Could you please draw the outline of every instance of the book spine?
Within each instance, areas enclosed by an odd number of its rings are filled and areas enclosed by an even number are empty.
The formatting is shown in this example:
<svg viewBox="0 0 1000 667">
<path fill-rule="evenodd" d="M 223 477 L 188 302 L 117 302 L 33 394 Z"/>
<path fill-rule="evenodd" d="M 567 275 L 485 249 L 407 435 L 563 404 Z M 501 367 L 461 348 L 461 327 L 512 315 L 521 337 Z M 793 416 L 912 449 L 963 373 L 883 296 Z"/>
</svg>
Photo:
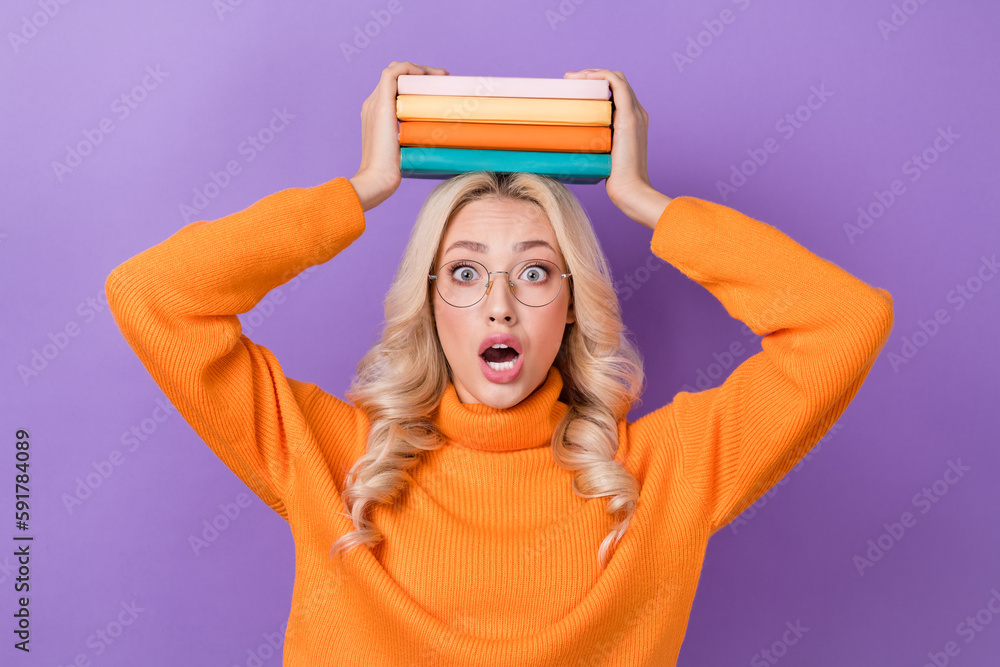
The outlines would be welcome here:
<svg viewBox="0 0 1000 667">
<path fill-rule="evenodd" d="M 487 77 L 454 76 L 400 75 L 397 79 L 397 94 L 527 98 L 580 99 L 609 100 L 610 96 L 610 85 L 606 80 L 596 79 L 561 79 L 551 78 Z"/>
<path fill-rule="evenodd" d="M 611 160 L 609 154 L 565 153 L 522 151 L 501 151 L 497 150 L 406 147 L 401 149 L 401 172 L 459 173 L 478 170 L 530 172 L 554 176 L 598 178 L 605 178 L 610 175 Z"/>
<path fill-rule="evenodd" d="M 400 146 L 414 146 L 539 151 L 597 153 L 605 153 L 611 150 L 612 128 L 603 127 L 557 126 L 421 121 L 401 121 L 399 128 Z"/>
</svg>

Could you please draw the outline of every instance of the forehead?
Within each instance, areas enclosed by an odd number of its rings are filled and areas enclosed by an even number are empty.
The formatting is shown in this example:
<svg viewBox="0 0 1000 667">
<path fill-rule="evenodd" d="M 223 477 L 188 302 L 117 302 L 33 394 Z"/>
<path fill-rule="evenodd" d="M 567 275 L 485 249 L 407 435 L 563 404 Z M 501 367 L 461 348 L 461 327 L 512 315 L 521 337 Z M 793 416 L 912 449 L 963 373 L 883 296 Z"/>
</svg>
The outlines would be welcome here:
<svg viewBox="0 0 1000 667">
<path fill-rule="evenodd" d="M 547 242 L 561 260 L 561 254 L 554 230 L 543 210 L 529 202 L 520 201 L 476 200 L 462 207 L 452 218 L 448 224 L 439 247 L 439 257 L 475 255 L 472 244 L 483 244 L 487 249 L 485 254 L 495 256 L 515 254 L 517 244 L 538 239 Z M 525 251 L 542 256 L 553 253 L 539 244 Z M 456 242 L 472 242 L 462 244 L 458 247 L 452 247 Z"/>
</svg>

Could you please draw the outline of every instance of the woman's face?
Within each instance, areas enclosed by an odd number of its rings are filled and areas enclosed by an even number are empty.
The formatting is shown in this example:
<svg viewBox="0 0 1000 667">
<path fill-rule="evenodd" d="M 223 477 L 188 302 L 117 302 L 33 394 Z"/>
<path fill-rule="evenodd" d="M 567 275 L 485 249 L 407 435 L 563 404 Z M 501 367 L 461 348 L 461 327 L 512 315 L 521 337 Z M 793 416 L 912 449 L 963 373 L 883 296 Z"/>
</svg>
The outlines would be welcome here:
<svg viewBox="0 0 1000 667">
<path fill-rule="evenodd" d="M 506 274 L 493 274 L 494 283 L 489 293 L 473 306 L 463 308 L 453 307 L 443 300 L 435 287 L 432 302 L 438 336 L 452 371 L 452 380 L 461 403 L 477 403 L 496 408 L 515 406 L 543 383 L 559 350 L 566 325 L 575 321 L 570 295 L 569 278 L 564 279 L 556 299 L 543 307 L 528 306 L 515 299 L 507 287 Z M 543 211 L 529 202 L 517 201 L 478 200 L 464 206 L 448 224 L 436 258 L 435 272 L 444 264 L 460 259 L 477 261 L 489 271 L 508 271 L 517 262 L 530 259 L 544 259 L 554 262 L 566 274 L 567 268 L 552 227 Z M 489 336 L 508 335 L 514 337 L 506 343 L 520 352 L 509 371 L 503 363 L 494 371 L 479 352 L 492 343 Z M 459 278 L 468 279 L 471 274 L 465 273 Z M 558 274 L 548 279 L 559 280 Z"/>
</svg>

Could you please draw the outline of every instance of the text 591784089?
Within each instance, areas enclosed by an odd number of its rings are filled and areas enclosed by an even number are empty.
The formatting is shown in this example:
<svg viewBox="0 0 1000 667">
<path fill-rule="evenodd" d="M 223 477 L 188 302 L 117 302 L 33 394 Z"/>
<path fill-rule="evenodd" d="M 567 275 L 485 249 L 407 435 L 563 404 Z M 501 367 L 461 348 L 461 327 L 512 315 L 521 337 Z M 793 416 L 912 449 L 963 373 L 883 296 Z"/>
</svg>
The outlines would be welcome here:
<svg viewBox="0 0 1000 667">
<path fill-rule="evenodd" d="M 30 515 L 29 473 L 30 453 L 29 433 L 22 428 L 16 431 L 15 460 L 15 526 L 18 531 L 28 531 Z M 27 594 L 30 590 L 30 544 L 33 537 L 29 535 L 14 535 L 14 554 L 17 565 L 17 575 L 14 580 L 14 590 L 18 593 Z M 16 627 L 13 632 L 18 639 L 14 648 L 29 652 L 30 630 L 29 598 L 24 595 L 17 599 L 17 606 L 14 616 Z"/>
</svg>

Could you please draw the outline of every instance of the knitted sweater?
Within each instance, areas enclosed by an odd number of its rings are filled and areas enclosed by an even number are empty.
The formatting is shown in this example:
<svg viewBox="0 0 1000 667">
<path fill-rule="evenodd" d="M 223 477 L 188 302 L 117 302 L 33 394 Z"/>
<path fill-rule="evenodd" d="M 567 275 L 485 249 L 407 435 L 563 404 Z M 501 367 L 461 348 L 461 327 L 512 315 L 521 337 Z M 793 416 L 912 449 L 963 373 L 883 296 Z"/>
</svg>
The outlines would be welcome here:
<svg viewBox="0 0 1000 667">
<path fill-rule="evenodd" d="M 286 377 L 272 352 L 243 336 L 237 313 L 247 312 L 269 292 L 310 266 L 327 262 L 365 230 L 364 211 L 348 179 L 337 178 L 315 187 L 284 189 L 217 221 L 192 223 L 114 269 L 105 284 L 109 305 L 125 339 L 177 409 L 222 462 L 289 524 L 295 544 L 295 578 L 284 648 L 285 667 L 336 665 L 673 665 L 683 640 L 709 538 L 776 484 L 835 423 L 859 389 L 893 327 L 892 297 L 804 248 L 781 231 L 722 205 L 690 197 L 676 197 L 666 207 L 652 232 L 651 251 L 711 292 L 732 315 L 762 337 L 762 350 L 739 365 L 721 386 L 696 393 L 678 392 L 672 402 L 635 421 L 620 423 L 617 459 L 642 485 L 636 511 L 606 570 L 600 571 L 596 552 L 614 521 L 606 512 L 607 498 L 584 499 L 572 491 L 572 473 L 555 465 L 548 444 L 567 405 L 559 401 L 563 378 L 553 367 L 541 387 L 508 410 L 461 403 L 450 383 L 434 419 L 447 440 L 440 449 L 422 453 L 411 482 L 394 507 L 377 506 L 370 516 L 386 539 L 372 550 L 360 546 L 330 559 L 332 542 L 352 529 L 341 495 L 347 470 L 365 450 L 368 421 L 360 409 L 315 385 Z"/>
</svg>

